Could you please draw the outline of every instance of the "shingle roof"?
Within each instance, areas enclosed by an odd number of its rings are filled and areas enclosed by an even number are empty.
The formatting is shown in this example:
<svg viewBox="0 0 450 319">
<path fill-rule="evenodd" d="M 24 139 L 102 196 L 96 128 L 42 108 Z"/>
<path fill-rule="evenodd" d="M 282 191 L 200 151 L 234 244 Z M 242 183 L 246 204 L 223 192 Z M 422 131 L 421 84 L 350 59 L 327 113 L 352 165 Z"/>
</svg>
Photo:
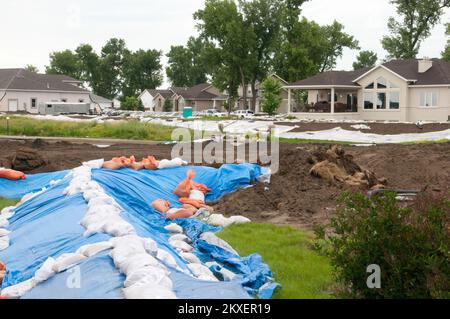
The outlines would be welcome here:
<svg viewBox="0 0 450 319">
<path fill-rule="evenodd" d="M 385 63 L 382 65 L 407 80 L 416 81 L 411 85 L 441 85 L 450 84 L 450 63 L 441 59 L 432 59 L 433 64 L 430 69 L 423 73 L 418 72 L 419 59 L 407 59 L 403 60 L 393 60 Z M 324 72 L 303 80 L 292 83 L 293 86 L 332 86 L 336 85 L 355 86 L 359 86 L 353 81 L 371 70 L 370 68 L 365 68 L 354 71 L 332 71 Z"/>
<path fill-rule="evenodd" d="M 90 96 L 91 100 L 95 103 L 113 103 L 113 101 L 98 95 L 91 93 Z"/>
<path fill-rule="evenodd" d="M 25 69 L 0 69 L 0 90 L 17 90 L 52 91 L 56 91 L 63 92 L 61 91 L 74 92 L 88 92 L 88 91 L 70 83 L 77 83 L 81 82 L 68 76 L 63 75 L 45 74 L 40 74 L 31 72 Z"/>
<path fill-rule="evenodd" d="M 185 99 L 190 100 L 213 100 L 213 99 L 218 97 L 219 96 L 206 91 L 204 91 L 212 85 L 207 83 L 203 83 L 189 88 L 177 87 L 175 87 L 171 88 L 172 91 L 181 96 Z"/>
<path fill-rule="evenodd" d="M 146 90 L 154 97 L 155 96 L 158 94 L 160 94 L 166 99 L 172 97 L 174 93 L 170 90 L 165 90 L 151 89 Z"/>
</svg>

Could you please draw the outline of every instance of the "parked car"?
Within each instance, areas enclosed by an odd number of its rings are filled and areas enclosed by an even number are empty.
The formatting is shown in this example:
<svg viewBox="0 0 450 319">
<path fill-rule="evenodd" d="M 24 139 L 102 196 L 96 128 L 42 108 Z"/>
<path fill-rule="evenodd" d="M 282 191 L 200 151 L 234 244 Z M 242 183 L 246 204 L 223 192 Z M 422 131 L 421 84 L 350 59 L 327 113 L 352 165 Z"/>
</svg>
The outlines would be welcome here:
<svg viewBox="0 0 450 319">
<path fill-rule="evenodd" d="M 245 118 L 252 117 L 254 116 L 254 112 L 250 110 L 240 110 L 230 113 L 234 116 L 237 116 L 239 118 Z"/>
<path fill-rule="evenodd" d="M 213 116 L 222 117 L 226 114 L 224 113 L 222 113 L 215 109 L 206 109 L 208 110 L 204 110 L 199 113 L 200 116 Z"/>
</svg>

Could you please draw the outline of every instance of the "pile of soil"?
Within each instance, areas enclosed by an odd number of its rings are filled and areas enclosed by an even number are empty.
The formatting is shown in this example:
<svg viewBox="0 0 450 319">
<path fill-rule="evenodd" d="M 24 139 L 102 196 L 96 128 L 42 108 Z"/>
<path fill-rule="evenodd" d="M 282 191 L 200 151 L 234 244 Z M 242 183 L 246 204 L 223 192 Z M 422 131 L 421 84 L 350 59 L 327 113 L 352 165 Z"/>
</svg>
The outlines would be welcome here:
<svg viewBox="0 0 450 319">
<path fill-rule="evenodd" d="M 44 155 L 38 151 L 31 148 L 24 147 L 18 149 L 10 155 L 6 157 L 0 159 L 0 166 L 7 168 L 9 168 L 27 173 L 49 165 L 48 161 Z"/>
</svg>

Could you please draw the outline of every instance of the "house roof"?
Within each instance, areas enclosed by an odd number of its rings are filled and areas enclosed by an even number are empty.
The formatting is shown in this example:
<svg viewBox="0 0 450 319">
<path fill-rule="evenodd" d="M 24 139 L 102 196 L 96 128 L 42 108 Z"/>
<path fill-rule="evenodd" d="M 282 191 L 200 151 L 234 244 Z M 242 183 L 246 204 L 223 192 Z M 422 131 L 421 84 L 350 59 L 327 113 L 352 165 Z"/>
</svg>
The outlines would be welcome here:
<svg viewBox="0 0 450 319">
<path fill-rule="evenodd" d="M 166 99 L 172 97 L 174 93 L 170 90 L 166 90 L 152 89 L 147 89 L 148 92 L 154 97 L 159 94 Z"/>
<path fill-rule="evenodd" d="M 0 90 L 19 90 L 42 91 L 71 92 L 87 92 L 89 91 L 72 84 L 81 82 L 66 75 L 42 74 L 31 72 L 25 69 L 0 69 Z"/>
<path fill-rule="evenodd" d="M 450 84 L 450 63 L 441 59 L 432 59 L 432 67 L 424 73 L 419 73 L 418 70 L 419 59 L 406 59 L 402 60 L 393 60 L 373 68 L 366 68 L 353 71 L 332 71 L 324 72 L 303 80 L 292 83 L 288 86 L 330 86 L 353 86 L 358 87 L 357 81 L 364 76 L 377 69 L 378 68 L 382 67 L 392 72 L 408 81 L 412 81 L 414 85 L 445 85 Z"/>
<path fill-rule="evenodd" d="M 212 100 L 219 97 L 218 95 L 208 92 L 205 90 L 212 86 L 212 85 L 207 83 L 203 83 L 189 88 L 181 87 L 172 87 L 171 90 L 176 94 L 183 97 L 184 99 L 189 100 Z"/>
<path fill-rule="evenodd" d="M 92 101 L 92 102 L 97 103 L 108 103 L 112 104 L 113 102 L 113 101 L 98 95 L 91 93 L 90 92 L 90 97 Z"/>
</svg>

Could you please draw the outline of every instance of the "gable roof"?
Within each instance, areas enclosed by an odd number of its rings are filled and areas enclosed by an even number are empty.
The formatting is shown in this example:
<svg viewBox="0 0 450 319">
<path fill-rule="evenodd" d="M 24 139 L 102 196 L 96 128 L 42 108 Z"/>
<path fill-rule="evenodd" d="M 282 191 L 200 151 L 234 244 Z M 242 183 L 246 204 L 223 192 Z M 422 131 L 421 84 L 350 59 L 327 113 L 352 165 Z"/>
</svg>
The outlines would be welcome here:
<svg viewBox="0 0 450 319">
<path fill-rule="evenodd" d="M 25 69 L 0 69 L 0 90 L 16 90 L 39 91 L 71 92 L 81 92 L 86 93 L 89 91 L 72 84 L 81 83 L 81 82 L 66 75 L 48 74 L 40 74 L 29 71 Z"/>
<path fill-rule="evenodd" d="M 424 73 L 419 73 L 418 70 L 419 59 L 405 59 L 403 60 L 393 60 L 372 68 L 366 68 L 353 71 L 330 71 L 321 73 L 309 78 L 299 81 L 293 83 L 288 86 L 347 86 L 352 86 L 359 87 L 357 81 L 379 68 L 383 68 L 393 73 L 408 82 L 413 82 L 411 86 L 432 85 L 450 85 L 450 62 L 440 59 L 431 59 L 432 63 L 432 67 Z"/>
<path fill-rule="evenodd" d="M 148 89 L 145 91 L 147 91 L 154 97 L 158 95 L 158 94 L 162 96 L 165 99 L 172 97 L 175 94 L 170 90 L 152 89 Z"/>
<path fill-rule="evenodd" d="M 113 101 L 98 95 L 94 94 L 95 93 L 90 93 L 90 97 L 92 102 L 97 103 L 108 103 L 112 104 L 113 102 Z"/>
<path fill-rule="evenodd" d="M 212 86 L 211 84 L 207 83 L 203 83 L 189 88 L 183 87 L 172 87 L 171 90 L 176 94 L 183 97 L 186 100 L 212 100 L 218 97 L 218 95 L 205 91 Z"/>
</svg>

